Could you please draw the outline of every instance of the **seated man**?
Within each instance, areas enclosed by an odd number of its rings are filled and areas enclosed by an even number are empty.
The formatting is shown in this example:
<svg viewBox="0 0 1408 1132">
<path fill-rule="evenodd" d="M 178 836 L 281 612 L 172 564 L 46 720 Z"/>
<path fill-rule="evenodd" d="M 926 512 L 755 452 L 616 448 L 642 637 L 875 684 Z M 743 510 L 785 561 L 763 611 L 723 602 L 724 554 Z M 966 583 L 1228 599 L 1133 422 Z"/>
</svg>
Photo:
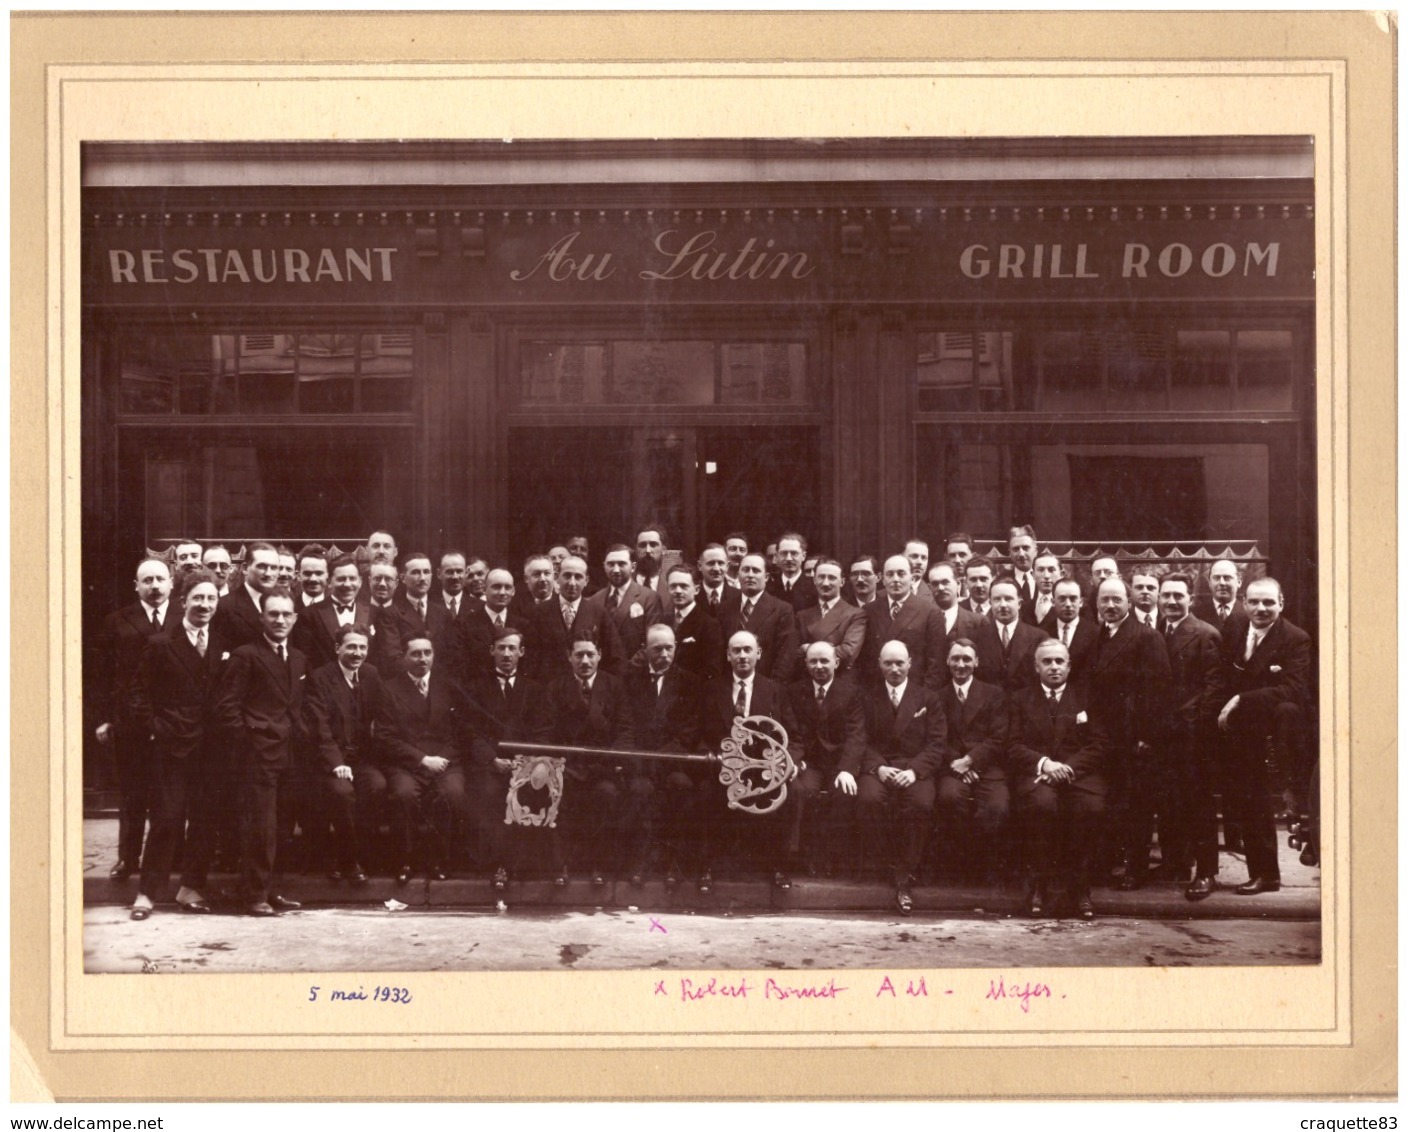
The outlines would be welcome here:
<svg viewBox="0 0 1408 1132">
<path fill-rule="evenodd" d="M 366 663 L 372 637 L 368 626 L 361 622 L 337 627 L 333 637 L 336 659 L 311 673 L 304 701 L 305 731 L 313 748 L 314 779 L 330 812 L 333 833 L 334 865 L 330 878 L 362 884 L 367 880 L 361 862 L 367 859 L 367 837 L 374 829 L 386 791 L 386 778 L 374 762 L 373 723 L 382 685 L 377 669 Z"/>
<path fill-rule="evenodd" d="M 396 873 L 397 884 L 407 884 L 413 870 L 415 834 L 423 813 L 428 812 L 435 842 L 426 854 L 430 879 L 446 880 L 448 863 L 468 816 L 469 804 L 466 792 L 467 704 L 454 681 L 432 672 L 435 658 L 434 647 L 428 636 L 413 634 L 406 642 L 404 671 L 385 679 L 375 719 L 390 800 L 393 838 L 400 863 Z"/>
<path fill-rule="evenodd" d="M 925 845 L 935 801 L 935 777 L 941 767 L 951 761 L 941 695 L 911 679 L 910 652 L 902 641 L 890 640 L 880 648 L 878 662 L 883 680 L 865 698 L 866 748 L 858 791 L 861 821 L 866 843 L 865 861 L 870 868 L 885 859 L 894 873 L 896 907 L 905 916 L 913 911 L 911 884 Z M 898 824 L 898 843 L 892 851 L 885 848 L 894 824 Z"/>
<path fill-rule="evenodd" d="M 814 872 L 820 863 L 828 875 L 850 860 L 856 812 L 857 781 L 866 746 L 862 695 L 850 677 L 838 675 L 839 660 L 837 647 L 826 641 L 815 641 L 807 647 L 805 661 L 808 676 L 793 683 L 790 689 L 792 711 L 798 726 L 797 738 L 808 754 L 807 765 L 794 782 L 795 812 L 788 848 L 790 854 L 803 856 L 808 872 Z M 839 567 L 834 578 L 839 589 Z"/>
<path fill-rule="evenodd" d="M 1008 731 L 1007 767 L 1017 808 L 1026 828 L 1027 909 L 1034 918 L 1044 915 L 1050 901 L 1050 885 L 1054 879 L 1063 879 L 1081 917 L 1092 920 L 1094 912 L 1090 897 L 1090 875 L 1093 850 L 1100 840 L 1106 790 L 1103 774 L 1107 743 L 1103 730 L 1089 716 L 1084 688 L 1068 683 L 1069 653 L 1059 641 L 1046 639 L 1037 646 L 1034 662 L 1039 684 L 1012 694 Z"/>
<path fill-rule="evenodd" d="M 962 875 L 992 883 L 1000 881 L 1005 848 L 1001 838 L 1009 813 L 1009 794 L 1005 764 L 1007 701 L 1001 688 L 974 678 L 979 670 L 976 646 L 967 637 L 958 637 L 949 647 L 948 666 L 951 678 L 942 692 L 942 704 L 947 722 L 950 760 L 942 769 L 937 782 L 938 823 L 942 841 L 954 861 Z"/>
</svg>

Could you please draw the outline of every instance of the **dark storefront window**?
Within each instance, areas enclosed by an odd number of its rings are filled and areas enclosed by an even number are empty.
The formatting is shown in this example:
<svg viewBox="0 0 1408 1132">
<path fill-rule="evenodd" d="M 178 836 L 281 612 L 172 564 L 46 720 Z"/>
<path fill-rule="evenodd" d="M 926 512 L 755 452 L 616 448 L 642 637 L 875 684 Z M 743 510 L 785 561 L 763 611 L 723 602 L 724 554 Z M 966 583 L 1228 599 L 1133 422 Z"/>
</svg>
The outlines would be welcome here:
<svg viewBox="0 0 1408 1132">
<path fill-rule="evenodd" d="M 1076 327 L 988 330 L 947 327 L 919 332 L 916 343 L 916 375 L 919 412 L 1020 412 L 1064 414 L 1130 414 L 1292 411 L 1296 370 L 1294 337 L 1290 329 L 1176 327 L 1163 323 L 1116 323 Z"/>
<path fill-rule="evenodd" d="M 408 413 L 413 406 L 413 333 L 386 330 L 374 332 L 311 333 L 307 332 L 175 333 L 160 330 L 124 334 L 120 349 L 119 412 L 124 415 L 257 416 L 311 414 Z"/>
</svg>

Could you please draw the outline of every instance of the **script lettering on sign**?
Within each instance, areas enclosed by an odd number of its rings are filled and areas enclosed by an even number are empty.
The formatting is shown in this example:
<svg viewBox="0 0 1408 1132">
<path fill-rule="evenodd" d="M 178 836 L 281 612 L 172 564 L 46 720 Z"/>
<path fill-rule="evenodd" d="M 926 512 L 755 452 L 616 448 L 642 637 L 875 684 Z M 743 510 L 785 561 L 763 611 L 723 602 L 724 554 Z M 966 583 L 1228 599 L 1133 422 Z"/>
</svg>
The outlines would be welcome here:
<svg viewBox="0 0 1408 1132">
<path fill-rule="evenodd" d="M 641 267 L 636 273 L 638 279 L 650 282 L 685 280 L 694 281 L 775 281 L 784 277 L 795 280 L 805 279 L 816 270 L 806 252 L 777 248 L 774 238 L 749 237 L 741 246 L 721 246 L 719 232 L 709 229 L 686 236 L 675 228 L 659 232 L 652 241 L 653 251 L 660 257 L 657 264 Z M 524 283 L 540 273 L 553 282 L 604 282 L 616 273 L 615 252 L 602 250 L 584 251 L 577 247 L 581 233 L 575 231 L 557 240 L 528 268 L 509 271 L 510 280 Z"/>
</svg>

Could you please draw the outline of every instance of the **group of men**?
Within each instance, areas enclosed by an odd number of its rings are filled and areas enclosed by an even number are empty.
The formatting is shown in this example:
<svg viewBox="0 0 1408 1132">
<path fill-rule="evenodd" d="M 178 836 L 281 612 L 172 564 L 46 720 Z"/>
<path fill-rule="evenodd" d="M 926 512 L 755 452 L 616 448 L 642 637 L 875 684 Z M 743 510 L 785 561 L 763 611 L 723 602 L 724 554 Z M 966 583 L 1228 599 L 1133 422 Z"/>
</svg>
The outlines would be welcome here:
<svg viewBox="0 0 1408 1132">
<path fill-rule="evenodd" d="M 1205 595 L 1192 575 L 1094 559 L 1087 588 L 1023 526 L 1010 531 L 1005 562 L 975 555 L 971 537 L 954 533 L 935 563 L 920 538 L 889 558 L 809 556 L 806 538 L 792 531 L 758 554 L 738 532 L 705 547 L 694 564 L 666 554 L 665 531 L 647 524 L 632 545 L 609 546 L 594 578 L 585 537 L 526 559 L 521 576 L 461 552 L 401 554 L 389 532 L 376 532 L 353 555 L 252 543 L 239 576 L 226 549 L 185 542 L 137 565 L 137 602 L 110 615 L 96 653 L 109 672 L 90 682 L 99 740 L 113 745 L 123 797 L 115 877 L 141 872 L 132 918 L 144 920 L 167 894 L 178 849 L 183 870 L 174 900 L 182 912 L 210 912 L 209 872 L 217 848 L 237 849 L 244 909 L 262 917 L 295 907 L 275 882 L 296 826 L 334 878 L 363 884 L 381 826 L 390 828 L 382 862 L 400 883 L 466 866 L 483 870 L 500 892 L 522 871 L 544 870 L 563 886 L 576 869 L 597 885 L 660 871 L 671 889 L 687 876 L 705 893 L 723 867 L 760 870 L 785 890 L 795 870 L 886 875 L 903 914 L 927 853 L 952 874 L 992 884 L 1020 871 L 1030 914 L 1047 915 L 1060 894 L 1087 919 L 1096 879 L 1130 889 L 1147 882 L 1156 823 L 1161 871 L 1195 901 L 1215 891 L 1218 868 L 1218 791 L 1247 852 L 1247 896 L 1280 887 L 1267 754 L 1278 755 L 1313 805 L 1313 663 L 1309 636 L 1282 617 L 1283 593 L 1272 577 L 1242 583 L 1235 562 L 1213 563 Z M 713 764 L 658 756 L 717 753 L 742 720 L 762 716 L 781 724 L 797 771 L 783 806 L 763 816 L 730 810 Z M 599 752 L 568 755 L 554 822 L 505 820 L 524 800 L 541 815 L 544 781 L 520 781 L 506 743 Z"/>
</svg>

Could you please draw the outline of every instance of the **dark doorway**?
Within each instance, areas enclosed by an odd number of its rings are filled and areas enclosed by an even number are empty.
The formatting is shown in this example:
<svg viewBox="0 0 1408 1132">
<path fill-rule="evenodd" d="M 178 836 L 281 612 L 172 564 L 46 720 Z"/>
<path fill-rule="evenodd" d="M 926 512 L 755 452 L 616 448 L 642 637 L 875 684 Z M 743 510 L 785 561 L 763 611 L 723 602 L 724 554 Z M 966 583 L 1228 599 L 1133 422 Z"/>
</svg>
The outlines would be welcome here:
<svg viewBox="0 0 1408 1132">
<path fill-rule="evenodd" d="M 1197 457 L 1070 456 L 1072 527 L 1084 539 L 1100 541 L 1164 541 L 1201 540 L 1207 538 L 1207 496 L 1203 460 Z"/>
<path fill-rule="evenodd" d="M 825 545 L 829 531 L 829 478 L 822 475 L 819 457 L 819 428 L 802 426 L 700 430 L 700 528 L 696 550 L 709 542 L 721 542 L 730 531 L 741 531 L 747 534 L 751 548 L 760 549 L 789 529 L 806 535 L 813 550 L 835 551 Z"/>
</svg>

